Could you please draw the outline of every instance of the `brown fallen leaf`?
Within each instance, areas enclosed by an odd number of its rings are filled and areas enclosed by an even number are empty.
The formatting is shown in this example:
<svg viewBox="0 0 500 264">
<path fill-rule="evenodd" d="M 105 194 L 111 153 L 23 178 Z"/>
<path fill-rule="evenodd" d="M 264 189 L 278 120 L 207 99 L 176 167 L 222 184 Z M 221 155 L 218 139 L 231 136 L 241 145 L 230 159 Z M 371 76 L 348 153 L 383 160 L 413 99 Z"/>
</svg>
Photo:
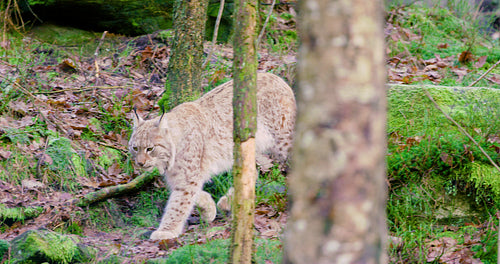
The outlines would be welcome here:
<svg viewBox="0 0 500 264">
<path fill-rule="evenodd" d="M 486 78 L 486 79 L 496 84 L 500 84 L 500 75 L 496 74 L 490 74 L 493 76 Z"/>
<path fill-rule="evenodd" d="M 478 61 L 474 64 L 475 69 L 476 68 L 479 68 L 483 67 L 486 62 L 487 58 L 487 56 L 486 55 L 479 57 Z"/>
<path fill-rule="evenodd" d="M 0 149 L 0 160 L 5 160 L 9 158 L 11 156 L 12 152 L 11 151 L 3 150 L 5 149 Z"/>
<path fill-rule="evenodd" d="M 462 67 L 460 68 L 456 67 L 452 67 L 451 69 L 453 73 L 454 73 L 458 76 L 458 80 L 456 81 L 460 82 L 462 81 L 464 76 L 467 75 L 468 71 L 468 69 Z"/>
<path fill-rule="evenodd" d="M 459 62 L 463 64 L 470 62 L 471 62 L 475 59 L 474 58 L 473 54 L 469 51 L 464 51 L 460 54 L 459 58 Z"/>
<path fill-rule="evenodd" d="M 445 49 L 449 47 L 449 44 L 447 43 L 439 43 L 437 46 L 438 49 Z"/>
</svg>

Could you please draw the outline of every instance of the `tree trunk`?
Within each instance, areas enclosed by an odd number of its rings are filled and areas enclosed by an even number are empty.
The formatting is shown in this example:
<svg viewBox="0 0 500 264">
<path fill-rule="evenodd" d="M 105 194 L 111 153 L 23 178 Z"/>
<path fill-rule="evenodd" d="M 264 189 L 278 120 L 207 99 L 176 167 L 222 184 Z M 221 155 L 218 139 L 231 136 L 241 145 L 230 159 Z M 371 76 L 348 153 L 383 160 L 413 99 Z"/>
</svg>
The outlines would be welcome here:
<svg viewBox="0 0 500 264">
<path fill-rule="evenodd" d="M 255 48 L 257 0 L 237 0 L 235 4 L 235 31 L 233 47 L 234 51 L 233 73 L 234 83 L 233 105 L 234 123 L 234 130 L 233 134 L 234 142 L 234 156 L 233 175 L 235 192 L 232 201 L 232 239 L 229 263 L 252 263 L 253 232 L 255 201 L 255 183 L 257 175 L 255 160 L 255 135 L 257 127 L 256 80 L 257 60 Z"/>
<path fill-rule="evenodd" d="M 299 7 L 299 34 L 301 38 L 298 69 L 298 114 L 292 168 L 289 178 L 289 185 L 291 210 L 285 234 L 285 250 L 284 263 L 386 263 L 385 243 L 386 235 L 385 213 L 386 187 L 385 183 L 386 167 L 385 157 L 386 151 L 386 111 L 382 3 L 378 1 L 302 0 Z"/>
<path fill-rule="evenodd" d="M 172 44 L 172 52 L 168 67 L 168 71 L 166 85 L 166 102 L 169 102 L 168 109 L 172 108 L 181 103 L 199 95 L 201 90 L 203 55 L 203 45 L 208 1 L 200 0 L 182 1 L 184 0 L 176 0 L 174 8 L 174 16 L 173 20 L 174 36 Z"/>
</svg>

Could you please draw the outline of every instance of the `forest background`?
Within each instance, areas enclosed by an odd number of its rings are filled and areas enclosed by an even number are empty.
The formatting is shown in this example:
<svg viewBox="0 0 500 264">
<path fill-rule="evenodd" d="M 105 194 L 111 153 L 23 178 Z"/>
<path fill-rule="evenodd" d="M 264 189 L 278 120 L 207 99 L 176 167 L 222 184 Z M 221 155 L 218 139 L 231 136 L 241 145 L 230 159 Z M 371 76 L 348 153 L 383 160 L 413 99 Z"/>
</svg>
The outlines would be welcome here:
<svg viewBox="0 0 500 264">
<path fill-rule="evenodd" d="M 108 1 L 85 6 L 83 1 L 76 7 L 72 1 L 8 1 L 2 3 L 3 32 L 1 41 L 0 80 L 0 252 L 7 263 L 26 256 L 16 256 L 13 247 L 23 247 L 27 239 L 52 262 L 134 262 L 183 263 L 195 260 L 200 263 L 226 263 L 229 231 L 228 219 L 224 215 L 211 225 L 200 223 L 194 217 L 185 235 L 170 244 L 151 242 L 141 235 L 156 226 L 169 192 L 160 180 L 133 193 L 82 208 L 67 202 L 94 190 L 127 182 L 139 174 L 133 170 L 126 146 L 131 130 L 130 123 L 133 105 L 150 118 L 159 113 L 157 102 L 163 94 L 172 36 L 170 31 L 171 7 L 166 0 L 142 4 L 132 1 Z M 495 263 L 497 255 L 497 213 L 500 202 L 500 176 L 480 149 L 438 110 L 421 87 L 426 89 L 439 106 L 461 125 L 498 165 L 500 158 L 500 98 L 499 94 L 500 70 L 495 68 L 470 88 L 459 88 L 471 85 L 500 59 L 499 38 L 496 13 L 499 4 L 494 1 L 483 1 L 482 6 L 466 1 L 448 1 L 440 5 L 394 2 L 386 3 L 385 28 L 388 86 L 388 149 L 387 158 L 389 195 L 387 209 L 390 240 L 388 251 L 392 263 L 417 263 L 438 261 L 444 263 Z M 295 82 L 296 52 L 298 47 L 295 1 L 279 2 L 273 6 L 271 0 L 260 5 L 261 26 L 265 29 L 258 54 L 259 70 L 272 72 L 283 77 L 292 86 Z M 257 190 L 255 227 L 258 232 L 256 259 L 258 263 L 279 263 L 282 257 L 281 233 L 287 217 L 286 176 L 270 163 L 261 167 Z M 231 36 L 231 1 L 226 1 L 216 44 L 206 41 L 204 52 L 207 57 L 200 94 L 230 79 L 232 59 Z M 217 177 L 207 188 L 215 198 L 222 196 L 232 183 L 226 173 Z M 208 6 L 207 40 L 211 40 L 219 7 L 218 0 Z M 61 243 L 61 248 L 52 251 L 47 245 Z"/>
</svg>

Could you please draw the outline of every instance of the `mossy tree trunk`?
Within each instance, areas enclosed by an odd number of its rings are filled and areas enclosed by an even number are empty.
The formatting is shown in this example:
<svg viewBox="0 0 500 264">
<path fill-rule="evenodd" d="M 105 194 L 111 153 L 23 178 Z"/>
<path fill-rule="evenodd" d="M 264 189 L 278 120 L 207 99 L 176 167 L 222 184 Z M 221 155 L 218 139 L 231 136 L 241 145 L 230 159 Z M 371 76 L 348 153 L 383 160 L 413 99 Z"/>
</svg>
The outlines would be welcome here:
<svg viewBox="0 0 500 264">
<path fill-rule="evenodd" d="M 386 189 L 385 179 L 386 129 L 386 101 L 383 32 L 382 1 L 303 0 L 299 2 L 299 34 L 301 38 L 298 69 L 298 114 L 292 166 L 292 170 L 288 177 L 291 209 L 285 234 L 285 252 L 284 263 L 382 263 L 386 262 L 385 243 L 386 236 L 385 213 Z"/>
<path fill-rule="evenodd" d="M 257 126 L 256 80 L 257 60 L 255 48 L 256 32 L 257 0 L 235 0 L 234 41 L 233 45 L 234 51 L 233 73 L 234 83 L 233 105 L 234 123 L 234 130 L 233 134 L 234 142 L 234 156 L 233 175 L 235 192 L 232 201 L 232 212 L 233 216 L 232 227 L 232 237 L 230 257 L 230 263 L 252 263 L 253 232 L 255 201 L 255 183 L 257 175 L 255 160 L 255 137 Z"/>
<path fill-rule="evenodd" d="M 203 44 L 207 11 L 208 1 L 200 0 L 189 0 L 191 1 L 176 0 L 174 7 L 173 25 L 174 31 L 174 36 L 172 44 L 172 51 L 168 67 L 166 87 L 166 96 L 170 97 L 165 99 L 169 103 L 168 108 L 171 108 L 200 94 L 201 90 L 203 55 Z"/>
</svg>

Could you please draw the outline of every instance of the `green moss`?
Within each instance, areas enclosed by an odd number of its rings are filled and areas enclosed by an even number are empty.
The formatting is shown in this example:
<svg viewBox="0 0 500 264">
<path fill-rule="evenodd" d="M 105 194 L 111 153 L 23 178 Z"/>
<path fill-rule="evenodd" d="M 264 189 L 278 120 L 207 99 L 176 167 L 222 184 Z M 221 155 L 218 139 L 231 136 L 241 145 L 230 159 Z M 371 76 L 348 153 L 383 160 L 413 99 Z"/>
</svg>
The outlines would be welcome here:
<svg viewBox="0 0 500 264">
<path fill-rule="evenodd" d="M 11 255 L 12 262 L 21 263 L 41 263 L 45 262 L 56 263 L 76 263 L 84 261 L 90 257 L 89 252 L 82 251 L 78 246 L 79 241 L 74 237 L 66 236 L 47 230 L 29 230 L 12 240 Z"/>
<path fill-rule="evenodd" d="M 104 154 L 99 157 L 99 165 L 104 166 L 102 167 L 107 168 L 115 163 L 121 163 L 121 154 L 118 150 L 111 148 L 107 147 L 103 147 L 105 148 L 102 148 L 103 153 Z"/>
<path fill-rule="evenodd" d="M 469 176 L 469 180 L 474 184 L 476 189 L 481 190 L 488 190 L 492 192 L 495 199 L 497 203 L 500 203 L 500 172 L 496 168 L 491 165 L 478 162 L 474 162 L 469 165 L 471 169 Z"/>
<path fill-rule="evenodd" d="M 83 177 L 87 176 L 86 168 L 86 164 L 84 158 L 78 155 L 75 154 L 71 156 L 71 161 L 73 165 L 74 171 L 75 172 L 77 177 Z"/>
<path fill-rule="evenodd" d="M 425 133 L 430 129 L 446 131 L 448 129 L 456 130 L 456 127 L 436 108 L 425 94 L 421 86 L 392 85 L 388 92 L 388 132 L 400 131 L 404 131 L 409 134 Z M 496 106 L 500 105 L 500 90 L 485 88 L 455 88 L 435 86 L 424 86 L 444 111 L 457 121 L 464 123 L 469 127 L 479 128 L 489 131 L 492 124 L 499 128 L 500 125 L 500 110 Z"/>
<path fill-rule="evenodd" d="M 458 195 L 466 196 L 472 208 L 486 204 L 492 208 L 500 206 L 500 182 L 498 173 L 491 168 L 489 162 L 476 145 L 439 111 L 425 94 L 423 86 L 392 85 L 388 91 L 388 126 L 389 138 L 387 162 L 388 166 L 388 177 L 391 184 L 388 205 L 388 216 L 393 228 L 398 228 L 402 225 L 416 227 L 423 221 L 436 221 L 436 212 L 441 206 L 435 202 L 445 198 L 449 200 Z M 425 86 L 439 106 L 467 131 L 498 164 L 500 160 L 500 154 L 496 152 L 491 137 L 500 131 L 500 90 L 485 88 L 463 88 L 432 86 Z"/>
<path fill-rule="evenodd" d="M 44 24 L 33 28 L 31 31 L 36 38 L 42 41 L 59 45 L 75 45 L 84 44 L 92 41 L 100 35 L 100 33 L 94 33 L 87 31 L 79 29 L 67 27 L 60 26 L 51 24 Z"/>
<path fill-rule="evenodd" d="M 44 208 L 40 207 L 19 207 L 9 208 L 4 204 L 0 204 L 0 220 L 9 222 L 24 221 L 24 220 L 36 217 L 42 213 Z"/>
</svg>

